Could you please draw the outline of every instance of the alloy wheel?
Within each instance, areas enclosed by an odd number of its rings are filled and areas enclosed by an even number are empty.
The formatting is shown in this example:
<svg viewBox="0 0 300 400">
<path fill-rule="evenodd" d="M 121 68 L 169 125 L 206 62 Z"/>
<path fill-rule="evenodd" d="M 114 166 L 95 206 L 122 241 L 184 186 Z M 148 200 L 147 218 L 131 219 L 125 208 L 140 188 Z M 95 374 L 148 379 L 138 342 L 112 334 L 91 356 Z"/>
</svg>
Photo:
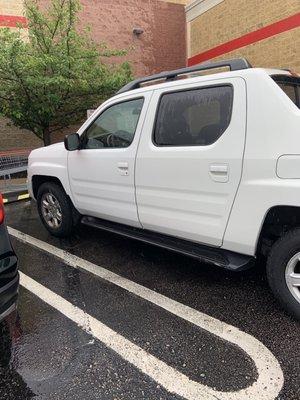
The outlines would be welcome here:
<svg viewBox="0 0 300 400">
<path fill-rule="evenodd" d="M 41 209 L 43 217 L 48 226 L 52 228 L 53 229 L 57 229 L 61 226 L 62 222 L 62 213 L 61 208 L 59 202 L 55 196 L 51 193 L 44 193 L 41 199 Z"/>
<path fill-rule="evenodd" d="M 289 290 L 295 299 L 300 303 L 300 252 L 298 252 L 291 258 L 287 265 L 285 275 L 286 283 Z"/>
</svg>

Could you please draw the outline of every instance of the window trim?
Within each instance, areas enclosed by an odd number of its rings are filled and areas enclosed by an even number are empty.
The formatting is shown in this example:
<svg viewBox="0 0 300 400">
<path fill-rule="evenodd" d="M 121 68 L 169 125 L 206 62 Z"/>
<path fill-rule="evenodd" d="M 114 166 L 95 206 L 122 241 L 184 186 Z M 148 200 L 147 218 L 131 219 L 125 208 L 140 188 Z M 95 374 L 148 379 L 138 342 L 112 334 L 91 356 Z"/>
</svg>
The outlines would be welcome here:
<svg viewBox="0 0 300 400">
<path fill-rule="evenodd" d="M 131 98 L 127 98 L 127 99 L 115 102 L 113 104 L 109 104 L 98 114 L 97 115 L 85 129 L 80 136 L 80 146 L 79 150 L 97 150 L 116 149 L 120 150 L 123 149 L 127 149 L 133 144 L 137 129 L 140 119 L 144 106 L 145 102 L 145 97 L 143 96 L 139 96 L 137 97 Z M 132 101 L 139 100 L 143 100 L 143 103 L 141 112 L 139 116 L 134 134 L 132 142 L 127 146 L 125 147 L 105 147 L 97 149 L 90 149 L 82 147 L 83 143 L 86 139 L 86 135 L 88 130 L 103 113 L 109 109 L 117 105 L 129 102 Z"/>
<path fill-rule="evenodd" d="M 300 78 L 292 76 L 286 75 L 272 75 L 271 77 L 273 80 L 277 85 L 284 93 L 290 100 L 294 105 L 300 109 Z M 295 90 L 296 102 L 295 104 L 292 100 L 279 85 L 280 84 L 284 84 L 293 86 L 298 87 L 298 90 Z"/>
<path fill-rule="evenodd" d="M 193 87 L 188 88 L 184 89 L 175 90 L 171 90 L 161 93 L 157 102 L 156 110 L 155 115 L 152 131 L 151 140 L 152 138 L 152 143 L 155 147 L 162 148 L 170 148 L 168 147 L 177 148 L 200 147 L 208 147 L 213 145 L 218 142 L 218 141 L 224 134 L 230 125 L 232 120 L 233 109 L 234 99 L 235 94 L 234 93 L 234 87 L 232 83 L 217 84 Z M 228 124 L 226 128 L 221 134 L 217 140 L 212 143 L 208 145 L 195 144 L 185 145 L 160 145 L 155 142 L 155 133 L 157 122 L 159 110 L 163 95 L 176 93 L 185 92 L 196 90 L 215 88 L 220 87 L 230 87 L 232 90 L 232 97 L 231 108 L 230 119 Z"/>
</svg>

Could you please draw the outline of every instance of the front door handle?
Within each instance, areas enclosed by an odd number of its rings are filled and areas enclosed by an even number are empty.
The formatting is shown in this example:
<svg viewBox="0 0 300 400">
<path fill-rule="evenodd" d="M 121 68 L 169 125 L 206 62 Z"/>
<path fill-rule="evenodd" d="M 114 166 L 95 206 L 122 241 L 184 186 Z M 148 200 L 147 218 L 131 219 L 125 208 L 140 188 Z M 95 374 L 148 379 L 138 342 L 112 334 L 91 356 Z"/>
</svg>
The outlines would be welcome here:
<svg viewBox="0 0 300 400">
<path fill-rule="evenodd" d="M 128 162 L 119 162 L 117 165 L 119 171 L 122 176 L 128 176 L 129 172 L 129 167 Z"/>
<path fill-rule="evenodd" d="M 217 182 L 228 182 L 229 176 L 229 168 L 227 164 L 211 164 L 209 169 L 210 175 L 212 179 L 213 180 Z"/>
</svg>

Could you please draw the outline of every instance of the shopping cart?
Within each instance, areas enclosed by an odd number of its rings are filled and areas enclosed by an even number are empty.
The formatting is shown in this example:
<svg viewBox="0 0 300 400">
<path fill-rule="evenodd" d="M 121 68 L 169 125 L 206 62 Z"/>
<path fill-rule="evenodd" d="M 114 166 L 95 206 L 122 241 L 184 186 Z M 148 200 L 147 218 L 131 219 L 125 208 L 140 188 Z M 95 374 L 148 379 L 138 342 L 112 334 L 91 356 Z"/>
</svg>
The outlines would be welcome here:
<svg viewBox="0 0 300 400">
<path fill-rule="evenodd" d="M 11 192 L 22 191 L 26 190 L 26 182 L 28 161 L 28 157 L 30 153 L 31 149 L 20 149 L 16 150 L 11 150 L 3 152 L 0 152 L 0 192 L 5 193 Z"/>
</svg>

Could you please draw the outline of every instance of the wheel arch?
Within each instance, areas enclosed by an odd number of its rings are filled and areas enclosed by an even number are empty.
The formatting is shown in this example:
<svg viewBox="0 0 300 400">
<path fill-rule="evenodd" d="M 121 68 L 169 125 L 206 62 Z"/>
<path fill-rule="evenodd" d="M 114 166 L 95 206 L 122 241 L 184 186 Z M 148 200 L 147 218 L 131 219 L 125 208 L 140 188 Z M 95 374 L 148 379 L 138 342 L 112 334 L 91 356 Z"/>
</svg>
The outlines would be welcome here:
<svg viewBox="0 0 300 400">
<path fill-rule="evenodd" d="M 275 241 L 276 241 L 285 233 L 297 227 L 300 227 L 300 207 L 297 206 L 277 205 L 272 207 L 266 212 L 260 231 L 256 246 L 256 255 L 262 254 L 267 256 Z"/>
<path fill-rule="evenodd" d="M 81 217 L 81 215 L 74 205 L 73 201 L 68 193 L 65 189 L 63 184 L 59 178 L 54 176 L 42 175 L 33 175 L 32 178 L 32 191 L 35 199 L 37 199 L 38 190 L 40 186 L 44 183 L 48 182 L 55 183 L 62 189 L 66 196 L 70 204 L 72 209 L 73 219 L 75 224 L 76 224 L 80 221 Z"/>
<path fill-rule="evenodd" d="M 66 191 L 61 181 L 58 177 L 45 175 L 33 175 L 32 178 L 32 190 L 35 200 L 37 197 L 37 196 L 39 188 L 43 183 L 50 182 L 58 184 L 64 191 L 69 198 L 71 198 L 70 197 Z"/>
</svg>

